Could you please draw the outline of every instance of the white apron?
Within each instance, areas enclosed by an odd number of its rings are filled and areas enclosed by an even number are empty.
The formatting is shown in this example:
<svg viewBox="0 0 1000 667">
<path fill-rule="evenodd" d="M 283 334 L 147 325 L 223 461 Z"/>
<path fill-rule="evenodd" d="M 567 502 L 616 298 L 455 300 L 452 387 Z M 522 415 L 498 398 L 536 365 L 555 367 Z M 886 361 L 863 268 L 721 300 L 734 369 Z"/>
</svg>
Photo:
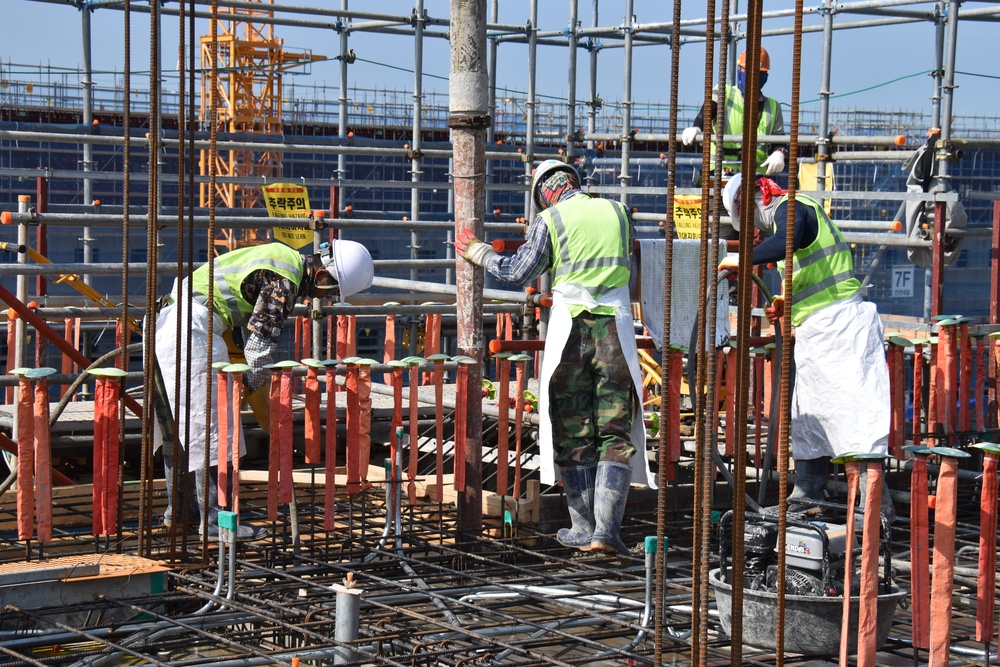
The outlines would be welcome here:
<svg viewBox="0 0 1000 667">
<path fill-rule="evenodd" d="M 560 479 L 558 467 L 554 463 L 551 421 L 549 413 L 549 385 L 553 374 L 562 356 L 563 348 L 570 334 L 572 319 L 567 304 L 582 303 L 590 306 L 599 305 L 611 305 L 617 307 L 616 318 L 619 341 L 632 377 L 636 400 L 631 435 L 631 445 L 637 450 L 631 459 L 632 482 L 656 488 L 655 477 L 650 470 L 647 462 L 646 435 L 641 402 L 642 388 L 628 286 L 618 287 L 602 297 L 599 303 L 577 286 L 569 284 L 556 286 L 553 290 L 553 303 L 550 312 L 540 377 L 539 416 L 540 474 L 542 484 L 551 485 Z"/>
<path fill-rule="evenodd" d="M 875 306 L 856 294 L 812 313 L 795 330 L 794 356 L 796 367 L 791 409 L 791 436 L 794 459 L 809 459 L 825 456 L 838 456 L 852 452 L 886 454 L 891 415 L 888 366 L 885 358 L 883 327 Z"/>
<path fill-rule="evenodd" d="M 205 449 L 205 432 L 206 376 L 208 349 L 208 308 L 193 301 L 190 316 L 191 373 L 190 392 L 190 413 L 184 406 L 188 383 L 182 382 L 180 389 L 181 409 L 177 410 L 174 402 L 177 373 L 176 364 L 176 324 L 179 313 L 176 280 L 172 291 L 173 303 L 161 309 L 156 321 L 155 351 L 171 407 L 176 417 L 177 427 L 182 446 L 189 414 L 190 426 L 188 453 L 189 471 L 199 470 L 203 465 Z M 219 316 L 215 313 L 212 340 L 212 363 L 229 361 L 228 348 L 221 334 L 227 329 Z M 218 464 L 218 409 L 216 384 L 211 382 L 212 399 L 211 434 L 209 460 L 213 466 Z M 188 338 L 185 334 L 189 317 L 184 313 L 181 340 L 181 377 L 186 377 L 187 347 Z M 154 429 L 154 451 L 163 444 L 163 435 L 157 423 Z M 247 453 L 241 429 L 239 446 L 240 457 Z M 238 405 L 232 418 L 239 419 Z"/>
</svg>

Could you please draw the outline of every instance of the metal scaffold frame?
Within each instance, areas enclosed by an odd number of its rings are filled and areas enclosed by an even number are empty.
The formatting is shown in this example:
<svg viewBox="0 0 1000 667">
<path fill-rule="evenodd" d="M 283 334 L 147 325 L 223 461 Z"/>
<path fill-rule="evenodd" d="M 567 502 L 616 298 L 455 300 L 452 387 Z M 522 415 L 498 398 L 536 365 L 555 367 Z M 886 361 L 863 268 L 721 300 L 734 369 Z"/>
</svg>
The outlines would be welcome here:
<svg viewBox="0 0 1000 667">
<path fill-rule="evenodd" d="M 924 431 L 915 405 L 911 442 L 961 446 L 998 433 L 995 414 L 955 406 L 962 381 L 995 400 L 1000 302 L 1000 197 L 997 186 L 965 188 L 960 197 L 993 205 L 990 223 L 946 232 L 944 212 L 959 194 L 844 190 L 834 180 L 837 165 L 903 166 L 919 148 L 894 126 L 870 134 L 837 132 L 830 80 L 838 31 L 926 22 L 936 33 L 930 126 L 941 130 L 932 147 L 939 178 L 950 183 L 963 151 L 1000 151 L 1000 138 L 963 134 L 955 124 L 956 43 L 963 21 L 1000 21 L 1000 7 L 960 1 L 862 0 L 764 12 L 762 0 L 707 0 L 706 18 L 682 19 L 678 0 L 671 21 L 642 22 L 634 0 L 594 0 L 589 22 L 570 0 L 566 28 L 540 27 L 540 0 L 529 0 L 524 24 L 499 23 L 500 0 L 451 1 L 450 16 L 432 16 L 421 0 L 406 15 L 350 9 L 348 0 L 314 6 L 270 0 L 77 0 L 83 25 L 82 128 L 0 124 L 0 146 L 28 144 L 82 153 L 77 167 L 27 168 L 0 161 L 0 178 L 31 179 L 36 194 L 11 205 L 2 222 L 16 225 L 18 264 L 0 264 L 0 278 L 17 277 L 16 294 L 0 292 L 11 307 L 8 370 L 0 386 L 44 396 L 45 386 L 107 386 L 110 380 L 80 375 L 91 360 L 69 343 L 72 319 L 80 341 L 117 320 L 116 350 L 94 366 L 122 361 L 117 385 L 141 384 L 141 398 L 122 391 L 112 439 L 142 449 L 141 469 L 129 486 L 121 455 L 117 527 L 101 533 L 79 525 L 82 511 L 66 510 L 47 544 L 29 537 L 0 543 L 0 565 L 91 552 L 163 559 L 171 568 L 146 591 L 104 592 L 79 605 L 8 603 L 0 613 L 0 665 L 95 665 L 504 664 L 529 665 L 715 663 L 784 665 L 817 658 L 744 646 L 741 613 L 726 635 L 709 595 L 709 567 L 718 563 L 712 516 L 720 498 L 729 497 L 736 516 L 732 564 L 742 582 L 742 534 L 748 482 L 788 490 L 788 428 L 778 429 L 774 470 L 746 459 L 769 433 L 752 409 L 764 400 L 759 304 L 750 278 L 741 275 L 733 318 L 740 333 L 724 372 L 722 357 L 702 349 L 691 379 L 708 388 L 695 402 L 681 460 L 668 458 L 667 424 L 680 414 L 680 400 L 665 399 L 681 356 L 649 357 L 661 383 L 658 492 L 634 492 L 625 538 L 645 548 L 621 559 L 570 553 L 553 541 L 553 509 L 526 468 L 534 457 L 529 379 L 538 340 L 512 341 L 512 317 L 523 318 L 523 338 L 545 338 L 549 279 L 526 292 L 491 286 L 480 269 L 455 257 L 452 242 L 459 225 L 509 251 L 536 213 L 527 189 L 534 163 L 547 158 L 576 163 L 587 176 L 586 190 L 629 206 L 640 238 L 674 237 L 677 197 L 699 197 L 702 254 L 697 341 L 714 328 L 719 243 L 730 220 L 721 207 L 722 170 L 696 184 L 680 180 L 682 170 L 712 172 L 708 146 L 698 154 L 682 150 L 676 82 L 681 46 L 706 57 L 704 110 L 725 81 L 733 81 L 738 50 L 757 51 L 762 35 L 794 37 L 793 71 L 800 72 L 803 35 L 822 36 L 820 111 L 801 134 L 797 80 L 789 135 L 716 135 L 716 142 L 787 145 L 794 170 L 808 164 L 816 185 L 798 191 L 829 203 L 871 202 L 891 211 L 875 219 L 834 217 L 847 242 L 870 249 L 870 275 L 893 248 L 931 252 L 922 317 L 906 323 L 916 340 L 896 339 L 897 366 L 923 378 L 925 349 L 949 358 L 926 366 L 929 376 L 946 367 Z M 241 495 L 243 517 L 272 532 L 252 546 L 204 539 L 153 526 L 164 495 L 152 473 L 153 379 L 151 336 L 132 344 L 127 324 L 153 320 L 164 283 L 190 273 L 216 247 L 267 242 L 280 230 L 306 230 L 314 241 L 394 234 L 398 256 L 375 258 L 374 293 L 295 307 L 295 352 L 305 359 L 273 374 L 303 391 L 305 409 L 328 426 L 325 464 L 294 471 L 294 489 L 275 514 L 268 481 L 250 473 Z M 954 601 L 945 641 L 929 650 L 977 665 L 997 657 L 977 621 L 976 551 L 981 547 L 978 481 L 988 469 L 953 471 L 955 462 L 942 453 L 939 482 L 958 480 Z M 90 24 L 93 12 L 122 12 L 127 30 L 133 14 L 150 14 L 150 89 L 134 96 L 128 36 L 120 111 L 95 113 Z M 369 33 L 412 42 L 412 106 L 381 126 L 350 110 L 366 92 L 351 77 L 354 39 Z M 322 88 L 313 120 L 296 113 L 294 124 L 322 126 L 321 138 L 285 131 L 291 101 L 281 74 L 320 58 L 283 49 L 282 26 L 336 32 L 339 85 Z M 977 319 L 945 318 L 945 237 L 983 246 L 989 237 L 990 314 Z M 258 193 L 299 159 L 318 163 L 313 176 L 294 179 L 327 204 L 305 217 L 265 217 Z M 657 119 L 638 113 L 632 58 L 638 48 L 663 49 L 672 97 Z M 389 452 L 381 477 L 358 452 L 358 407 L 366 390 L 387 400 Z M 385 329 L 385 346 L 395 346 L 396 316 L 404 320 L 410 354 L 424 343 L 427 357 L 364 359 L 354 355 L 360 328 Z M 428 39 L 451 43 L 449 99 L 430 104 L 424 83 Z M 565 49 L 569 93 L 557 102 L 539 90 L 539 50 Z M 82 228 L 83 262 L 30 263 L 28 247 L 45 251 L 53 234 Z M 122 276 L 120 296 L 46 299 L 46 280 L 88 286 L 101 276 Z M 67 357 L 59 374 L 29 376 L 29 326 Z M 916 661 L 926 647 L 901 636 L 921 619 L 901 610 L 880 656 Z M 180 35 L 176 99 L 163 91 L 161 38 L 176 16 Z M 612 104 L 598 93 L 599 61 L 604 50 L 622 54 L 621 98 Z M 926 239 L 913 239 L 896 229 L 907 202 L 919 202 L 935 211 Z M 513 93 L 498 83 L 506 52 L 526 50 L 524 90 Z M 100 233 L 121 229 L 122 262 L 96 261 Z M 908 525 L 893 535 L 892 567 L 909 576 Z M 51 182 L 79 183 L 79 202 L 49 207 Z M 789 365 L 767 359 L 776 397 L 789 399 Z M 399 191 L 400 211 L 345 192 Z M 94 155 L 104 148 L 120 155 L 121 170 L 101 168 Z M 755 398 L 727 404 L 723 438 L 718 391 Z M 393 160 L 399 169 L 360 171 L 356 160 Z M 91 501 L 71 488 L 56 499 L 73 509 Z M 144 261 L 133 261 L 130 232 L 143 232 Z M 18 418 L 0 446 L 19 453 Z M 87 435 L 55 435 L 58 444 L 88 447 Z M 0 504 L 0 525 L 21 525 L 16 511 Z M 670 280 L 666 280 L 663 331 L 671 331 Z M 782 591 L 776 630 L 779 643 L 786 632 Z M 897 479 L 923 463 L 894 461 Z M 95 201 L 102 188 L 120 197 L 120 205 Z M 131 298 L 129 280 L 144 284 L 144 298 Z M 445 339 L 432 351 L 432 322 Z M 665 276 L 671 276 L 672 251 L 666 243 Z M 129 369 L 140 346 L 142 371 Z M 221 368 L 211 381 L 234 383 Z M 347 461 L 335 462 L 341 435 Z M 36 367 L 47 357 L 36 343 Z M 716 463 L 725 439 L 726 465 Z M 65 338 L 51 326 L 66 321 Z M 496 406 L 482 399 L 499 390 Z"/>
</svg>

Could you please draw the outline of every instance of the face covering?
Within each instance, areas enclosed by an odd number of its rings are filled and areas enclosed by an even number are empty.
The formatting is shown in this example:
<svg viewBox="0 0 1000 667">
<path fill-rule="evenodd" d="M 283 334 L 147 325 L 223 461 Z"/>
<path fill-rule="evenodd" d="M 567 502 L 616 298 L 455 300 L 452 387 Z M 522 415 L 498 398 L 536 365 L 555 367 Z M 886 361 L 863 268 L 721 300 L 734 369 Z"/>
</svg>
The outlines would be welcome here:
<svg viewBox="0 0 1000 667">
<path fill-rule="evenodd" d="M 746 77 L 744 68 L 737 68 L 736 83 L 741 95 L 745 95 L 745 85 Z M 760 72 L 759 81 L 759 89 L 763 87 L 767 80 L 768 76 L 768 72 Z"/>
</svg>

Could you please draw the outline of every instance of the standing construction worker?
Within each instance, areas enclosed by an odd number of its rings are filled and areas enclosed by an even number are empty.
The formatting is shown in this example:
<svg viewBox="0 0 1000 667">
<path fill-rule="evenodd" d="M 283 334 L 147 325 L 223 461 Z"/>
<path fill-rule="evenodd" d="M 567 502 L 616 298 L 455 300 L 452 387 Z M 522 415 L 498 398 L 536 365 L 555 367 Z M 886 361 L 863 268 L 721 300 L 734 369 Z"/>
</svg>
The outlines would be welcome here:
<svg viewBox="0 0 1000 667">
<path fill-rule="evenodd" d="M 744 102 L 746 79 L 746 50 L 738 57 L 737 66 L 736 85 L 725 85 L 724 135 L 743 135 Z M 759 117 L 757 132 L 761 135 L 781 135 L 785 133 L 781 106 L 775 99 L 760 94 L 759 99 Z M 773 147 L 768 153 L 764 144 L 758 144 L 756 158 L 757 172 L 768 175 L 780 174 L 785 168 L 785 152 L 782 146 Z M 723 168 L 732 172 L 741 168 L 741 143 L 725 142 L 723 146 Z M 693 145 L 705 126 L 702 108 L 691 125 L 682 132 L 682 143 L 686 146 Z M 714 99 L 711 104 L 711 161 L 715 164 L 716 147 L 715 142 L 718 102 Z M 770 64 L 769 53 L 761 47 L 760 59 L 759 88 L 763 87 L 767 80 Z"/>
<path fill-rule="evenodd" d="M 631 482 L 655 486 L 647 465 L 641 395 L 641 381 L 629 292 L 630 264 L 634 233 L 627 209 L 618 202 L 593 198 L 581 191 L 577 169 L 558 160 L 546 160 L 534 170 L 530 194 L 540 212 L 529 228 L 526 243 L 511 257 L 502 258 L 465 228 L 458 231 L 455 247 L 466 260 L 483 267 L 499 280 L 524 284 L 551 270 L 553 298 L 541 372 L 539 430 L 543 484 L 557 481 L 554 461 L 564 484 L 573 527 L 559 530 L 556 538 L 565 546 L 611 553 L 629 553 L 619 534 Z"/>
<path fill-rule="evenodd" d="M 212 382 L 211 433 L 209 459 L 212 470 L 205 474 L 206 375 L 209 364 L 230 361 L 230 353 L 242 351 L 250 368 L 244 376 L 247 399 L 262 425 L 267 428 L 269 400 L 269 365 L 285 324 L 298 298 L 344 297 L 367 289 L 373 281 L 373 262 L 367 249 L 356 241 L 334 240 L 331 245 L 324 243 L 316 254 L 306 256 L 278 242 L 238 249 L 214 258 L 214 318 L 211 343 L 208 338 L 209 264 L 200 267 L 179 285 L 176 280 L 156 319 L 155 354 L 176 426 L 178 439 L 188 456 L 188 471 L 195 473 L 198 509 L 202 506 L 207 480 L 209 509 L 208 524 L 209 537 L 217 537 L 217 456 L 218 416 L 216 388 Z M 173 485 L 173 446 L 163 447 L 168 499 L 163 521 L 168 528 L 172 523 L 175 504 Z M 241 524 L 237 539 L 260 539 L 261 532 Z M 190 390 L 190 401 L 178 407 L 173 405 L 178 376 L 182 403 Z M 164 436 L 157 428 L 154 446 L 160 447 Z M 176 337 L 178 316 L 182 319 L 181 338 Z M 175 368 L 178 344 L 180 348 L 181 369 Z M 191 358 L 190 372 L 186 367 L 189 341 Z M 190 298 L 190 313 L 180 306 Z M 239 455 L 245 454 L 245 444 L 240 440 Z M 185 493 L 190 485 L 182 484 Z"/>
<path fill-rule="evenodd" d="M 884 330 L 875 305 L 862 299 L 860 282 L 855 278 L 851 249 L 819 203 L 805 195 L 797 195 L 795 203 L 794 245 L 792 283 L 791 322 L 795 329 L 795 381 L 791 404 L 791 438 L 795 468 L 795 491 L 788 497 L 821 500 L 831 458 L 853 452 L 887 454 L 890 413 L 889 374 L 883 346 Z M 780 271 L 784 271 L 788 200 L 786 191 L 768 177 L 755 177 L 755 226 L 773 234 L 753 249 L 753 264 L 776 262 Z M 739 232 L 742 176 L 736 173 L 723 191 L 723 202 Z M 765 310 L 769 320 L 776 323 L 784 314 L 784 298 L 780 296 Z M 883 494 L 883 510 L 891 521 L 895 517 L 888 492 Z M 738 269 L 735 253 L 722 261 L 720 269 Z"/>
</svg>

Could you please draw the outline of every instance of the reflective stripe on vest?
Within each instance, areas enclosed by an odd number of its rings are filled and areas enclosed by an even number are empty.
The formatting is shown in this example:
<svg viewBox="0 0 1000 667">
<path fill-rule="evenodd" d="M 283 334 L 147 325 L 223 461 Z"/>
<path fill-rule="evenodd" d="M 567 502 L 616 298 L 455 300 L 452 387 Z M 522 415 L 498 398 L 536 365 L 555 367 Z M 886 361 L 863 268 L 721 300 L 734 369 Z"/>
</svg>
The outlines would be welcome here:
<svg viewBox="0 0 1000 667">
<path fill-rule="evenodd" d="M 792 280 L 792 305 L 791 312 L 792 322 L 796 327 L 810 314 L 834 302 L 853 295 L 860 289 L 860 282 L 854 277 L 853 256 L 849 245 L 845 242 L 841 232 L 833 223 L 817 201 L 800 194 L 796 199 L 796 205 L 809 206 L 814 210 L 818 224 L 817 238 L 808 246 L 793 253 Z M 787 195 L 778 200 L 778 205 L 787 204 Z M 778 270 L 783 270 L 783 262 L 778 262 Z M 774 223 L 773 230 L 778 228 Z"/>
<path fill-rule="evenodd" d="M 297 251 L 281 243 L 274 243 L 233 250 L 216 258 L 214 273 L 214 309 L 229 328 L 244 327 L 255 306 L 242 296 L 241 286 L 245 278 L 254 272 L 263 269 L 271 271 L 293 282 L 296 286 L 300 285 L 303 275 L 303 260 Z M 195 292 L 208 295 L 208 263 L 193 272 L 192 285 Z"/>
<path fill-rule="evenodd" d="M 541 214 L 548 228 L 552 245 L 553 263 L 551 268 L 553 285 L 572 283 L 584 287 L 596 298 L 615 288 L 628 284 L 630 273 L 629 253 L 627 246 L 629 237 L 628 220 L 623 204 L 609 200 L 597 199 L 581 193 L 545 210 Z"/>
<path fill-rule="evenodd" d="M 743 135 L 744 103 L 743 95 L 737 87 L 726 85 L 725 123 L 724 134 L 731 135 Z M 764 103 L 759 118 L 757 130 L 758 134 L 763 135 L 772 134 L 777 107 L 777 102 L 772 98 L 764 97 Z M 723 165 L 729 168 L 740 168 L 741 144 L 732 142 L 724 142 Z M 756 164 L 759 172 L 765 172 L 758 166 L 768 158 L 766 150 L 759 144 L 756 150 Z M 711 146 L 712 164 L 714 165 L 716 144 L 713 139 Z M 715 137 L 716 127 L 713 120 L 711 136 Z"/>
</svg>

